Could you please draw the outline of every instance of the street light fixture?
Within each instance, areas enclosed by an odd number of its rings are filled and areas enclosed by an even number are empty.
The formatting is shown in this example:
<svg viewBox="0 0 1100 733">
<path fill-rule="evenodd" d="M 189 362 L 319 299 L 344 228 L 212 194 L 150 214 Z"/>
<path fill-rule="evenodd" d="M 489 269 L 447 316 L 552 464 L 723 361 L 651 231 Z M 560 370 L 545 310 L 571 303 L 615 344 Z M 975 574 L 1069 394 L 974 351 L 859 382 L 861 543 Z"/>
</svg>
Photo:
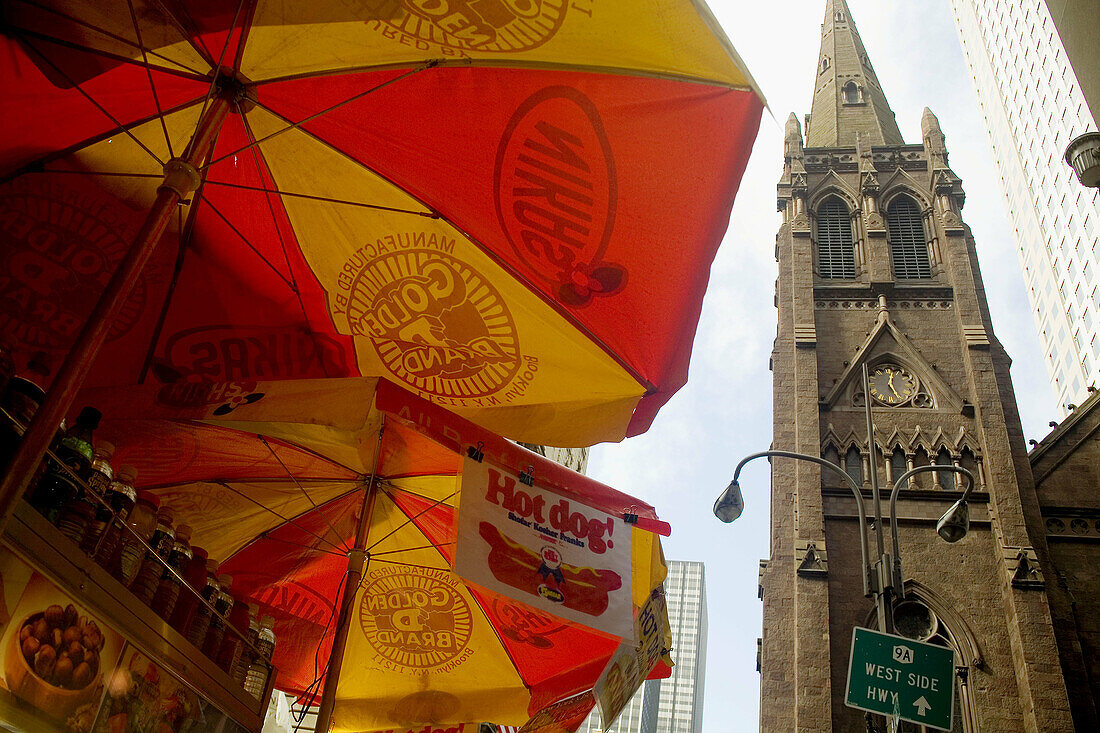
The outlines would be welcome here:
<svg viewBox="0 0 1100 733">
<path fill-rule="evenodd" d="M 1100 132 L 1088 132 L 1073 139 L 1068 145 L 1064 156 L 1065 160 L 1074 170 L 1080 182 L 1083 186 L 1095 188 L 1100 186 Z"/>
<path fill-rule="evenodd" d="M 714 504 L 713 512 L 719 520 L 728 523 L 740 516 L 745 506 L 738 476 L 746 463 L 759 458 L 787 458 L 814 463 L 840 475 L 851 490 L 857 506 L 864 596 L 874 597 L 879 629 L 888 633 L 893 631 L 891 594 L 896 600 L 905 597 L 896 514 L 897 497 L 902 487 L 907 485 L 911 476 L 931 471 L 961 474 L 967 479 L 967 485 L 961 497 L 939 519 L 936 526 L 937 533 L 947 542 L 955 543 L 965 536 L 969 527 L 969 514 L 967 500 L 975 485 L 974 476 L 968 469 L 956 466 L 935 464 L 913 468 L 895 480 L 890 496 L 889 515 L 893 556 L 886 552 L 875 456 L 874 429 L 869 396 L 865 399 L 870 463 L 870 482 L 875 514 L 875 529 L 877 538 L 878 560 L 873 563 L 868 562 L 869 549 L 866 531 L 866 514 L 862 489 L 842 467 L 818 456 L 786 451 L 764 451 L 747 456 L 737 464 L 732 481 Z M 864 395 L 869 395 L 867 366 L 863 365 Z"/>
<path fill-rule="evenodd" d="M 716 517 L 724 523 L 730 523 L 740 516 L 744 507 L 743 497 L 736 477 L 728 486 L 716 501 L 713 510 Z"/>
<path fill-rule="evenodd" d="M 940 537 L 951 544 L 963 538 L 969 529 L 969 514 L 967 502 L 961 498 L 937 521 L 936 530 Z"/>
</svg>

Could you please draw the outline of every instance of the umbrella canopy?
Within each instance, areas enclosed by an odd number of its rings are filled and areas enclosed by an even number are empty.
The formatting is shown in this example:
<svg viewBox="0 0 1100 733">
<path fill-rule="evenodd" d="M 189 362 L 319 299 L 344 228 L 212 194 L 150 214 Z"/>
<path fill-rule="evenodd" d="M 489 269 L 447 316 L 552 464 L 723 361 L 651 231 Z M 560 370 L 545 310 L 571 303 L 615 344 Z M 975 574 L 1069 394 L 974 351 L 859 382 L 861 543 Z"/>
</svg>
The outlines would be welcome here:
<svg viewBox="0 0 1100 733">
<path fill-rule="evenodd" d="M 3 221 L 0 333 L 25 358 L 37 350 L 60 360 L 136 233 L 161 240 L 117 317 L 111 317 L 106 351 L 87 377 L 95 385 L 382 375 L 503 435 L 549 445 L 586 445 L 644 431 L 662 403 L 683 384 L 709 266 L 722 236 L 759 121 L 763 101 L 705 4 L 691 0 L 529 0 L 233 2 L 11 0 L 0 9 L 5 27 L 0 75 L 7 101 L 0 123 L 0 217 Z"/>
<path fill-rule="evenodd" d="M 154 493 L 175 510 L 175 521 L 193 526 L 193 542 L 207 549 L 233 577 L 233 589 L 276 617 L 278 687 L 301 695 L 314 686 L 328 659 L 341 591 L 361 514 L 366 511 L 366 566 L 355 593 L 333 717 L 339 731 L 492 720 L 519 725 L 550 703 L 591 688 L 621 641 L 468 584 L 453 573 L 459 474 L 467 447 L 481 444 L 486 462 L 534 475 L 537 486 L 615 515 L 637 514 L 642 525 L 660 526 L 651 507 L 506 441 L 383 380 L 337 379 L 91 390 L 80 396 L 81 404 L 97 404 L 106 414 L 98 434 L 117 444 L 116 463 L 133 463 L 139 470 L 137 485 Z M 631 590 L 638 607 L 663 579 L 665 569 L 657 536 L 636 526 L 631 531 Z"/>
</svg>

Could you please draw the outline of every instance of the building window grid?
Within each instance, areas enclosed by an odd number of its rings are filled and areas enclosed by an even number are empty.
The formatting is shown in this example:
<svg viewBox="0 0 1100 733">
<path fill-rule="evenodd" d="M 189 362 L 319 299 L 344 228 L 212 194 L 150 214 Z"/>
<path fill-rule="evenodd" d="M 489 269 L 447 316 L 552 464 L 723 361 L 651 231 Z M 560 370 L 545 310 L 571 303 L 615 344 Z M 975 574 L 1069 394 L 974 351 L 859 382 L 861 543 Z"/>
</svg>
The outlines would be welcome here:
<svg viewBox="0 0 1100 733">
<path fill-rule="evenodd" d="M 1016 227 L 1018 245 L 1022 256 L 1029 248 L 1020 231 L 1034 231 L 1026 220 L 1033 208 L 1025 199 L 1019 207 L 1011 202 L 1022 197 L 1021 180 L 1007 181 L 1005 173 L 1019 164 L 1033 184 L 1037 171 L 1045 169 L 1056 182 L 1059 193 L 1064 195 L 1071 171 L 1062 164 L 1061 155 L 1040 155 L 1028 141 L 1035 138 L 1040 130 L 1051 133 L 1053 146 L 1067 141 L 1076 133 L 1093 125 L 1081 100 L 1081 96 L 1056 36 L 1045 33 L 1033 37 L 1023 26 L 1010 33 L 1003 33 L 1004 24 L 997 28 L 997 16 L 979 18 L 960 12 L 960 2 L 955 2 L 955 13 L 972 76 L 979 91 L 979 103 L 990 124 L 990 134 L 1002 181 Z M 1003 67 L 1007 60 L 1004 49 L 1032 48 L 1035 43 L 1022 43 L 1034 37 L 1040 41 L 1037 63 L 1044 73 L 1055 81 L 1050 90 L 1063 112 L 1060 120 L 1027 120 L 1026 108 L 1040 91 L 1033 84 L 1024 84 L 1024 96 L 995 98 L 994 88 L 1006 89 L 1001 78 L 1008 78 L 1013 88 L 1019 87 L 1018 80 Z M 1084 201 L 1078 191 L 1076 208 L 1071 200 L 1065 204 L 1061 221 L 1055 221 L 1078 239 L 1083 218 L 1086 229 L 1091 229 L 1091 222 L 1083 217 L 1099 211 L 1096 195 L 1090 192 Z M 1018 129 L 1021 112 L 1026 119 L 1022 127 L 1027 134 L 1013 137 L 1005 125 L 1009 122 Z M 1040 302 L 1032 292 L 1032 305 L 1041 311 L 1050 308 L 1061 308 L 1062 304 Z M 1012 141 L 1020 143 L 1015 161 L 1004 156 L 1003 150 L 1012 149 Z M 1037 7 L 1038 26 L 1048 27 L 1045 8 Z M 1048 239 L 1049 222 L 1043 222 L 1040 239 Z M 1004 105 L 1004 123 L 995 110 L 997 101 Z M 1098 265 L 1096 254 L 1091 253 L 1082 263 L 1091 261 L 1093 269 Z M 991 58 L 990 50 L 995 43 L 1001 54 L 998 58 Z M 1013 6 L 1009 18 L 1018 19 L 1017 7 Z M 991 59 L 992 67 L 985 65 L 983 58 Z M 1050 47 L 1042 48 L 1045 41 L 1050 41 Z"/>
</svg>

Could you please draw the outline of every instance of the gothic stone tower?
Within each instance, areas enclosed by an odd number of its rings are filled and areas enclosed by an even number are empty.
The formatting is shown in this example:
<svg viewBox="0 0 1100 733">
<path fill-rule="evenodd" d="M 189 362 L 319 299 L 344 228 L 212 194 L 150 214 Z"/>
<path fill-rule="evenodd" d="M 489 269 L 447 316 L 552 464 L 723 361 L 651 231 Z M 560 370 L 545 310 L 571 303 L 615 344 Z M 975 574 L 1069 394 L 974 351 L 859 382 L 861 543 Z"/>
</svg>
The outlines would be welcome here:
<svg viewBox="0 0 1100 733">
<path fill-rule="evenodd" d="M 960 217 L 965 193 L 949 166 L 944 134 L 931 111 L 923 111 L 921 144 L 905 144 L 844 0 L 827 0 L 812 108 L 804 137 L 794 114 L 786 125 L 784 169 L 777 196 L 783 222 L 776 238 L 778 330 L 773 352 L 774 448 L 820 455 L 841 465 L 869 491 L 870 451 L 875 450 L 880 487 L 914 466 L 946 463 L 970 468 L 980 482 L 971 500 L 971 530 L 963 540 L 949 545 L 935 534 L 935 521 L 961 494 L 952 473 L 922 473 L 901 492 L 897 512 L 906 591 L 927 617 L 909 633 L 956 649 L 956 731 L 1070 731 L 1074 729 L 1048 597 L 1047 549 L 1009 373 L 1009 359 L 993 333 L 971 233 Z M 761 567 L 764 626 L 761 654 L 762 731 L 866 731 L 864 714 L 843 704 L 852 627 L 876 625 L 870 600 L 863 595 L 855 500 L 841 481 L 812 464 L 776 458 L 772 463 L 771 556 Z M 864 403 L 872 399 L 876 428 L 873 447 L 867 444 Z M 865 362 L 872 373 L 871 395 L 864 395 L 860 375 Z"/>
</svg>

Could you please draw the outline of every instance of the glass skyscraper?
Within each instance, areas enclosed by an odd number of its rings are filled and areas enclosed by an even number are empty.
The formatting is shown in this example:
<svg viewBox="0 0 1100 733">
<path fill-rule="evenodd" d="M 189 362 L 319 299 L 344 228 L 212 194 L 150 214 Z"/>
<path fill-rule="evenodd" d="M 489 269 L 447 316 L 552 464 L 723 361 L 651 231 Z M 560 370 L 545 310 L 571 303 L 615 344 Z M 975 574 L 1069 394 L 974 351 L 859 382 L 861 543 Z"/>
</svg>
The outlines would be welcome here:
<svg viewBox="0 0 1100 733">
<path fill-rule="evenodd" d="M 707 617 L 704 564 L 700 562 L 671 561 L 665 582 L 666 602 L 673 639 L 672 657 L 675 663 L 670 678 L 645 682 L 610 729 L 615 733 L 701 733 L 706 659 Z M 598 710 L 594 710 L 580 727 L 577 733 L 598 733 L 603 730 Z"/>
<path fill-rule="evenodd" d="M 1079 404 L 1086 398 L 1086 387 L 1100 384 L 1100 193 L 1080 185 L 1062 158 L 1069 140 L 1097 127 L 1044 0 L 951 0 L 954 17 L 1000 175 L 1002 191 L 1014 226 L 1019 258 L 1059 408 L 1065 416 L 1068 404 Z"/>
</svg>

